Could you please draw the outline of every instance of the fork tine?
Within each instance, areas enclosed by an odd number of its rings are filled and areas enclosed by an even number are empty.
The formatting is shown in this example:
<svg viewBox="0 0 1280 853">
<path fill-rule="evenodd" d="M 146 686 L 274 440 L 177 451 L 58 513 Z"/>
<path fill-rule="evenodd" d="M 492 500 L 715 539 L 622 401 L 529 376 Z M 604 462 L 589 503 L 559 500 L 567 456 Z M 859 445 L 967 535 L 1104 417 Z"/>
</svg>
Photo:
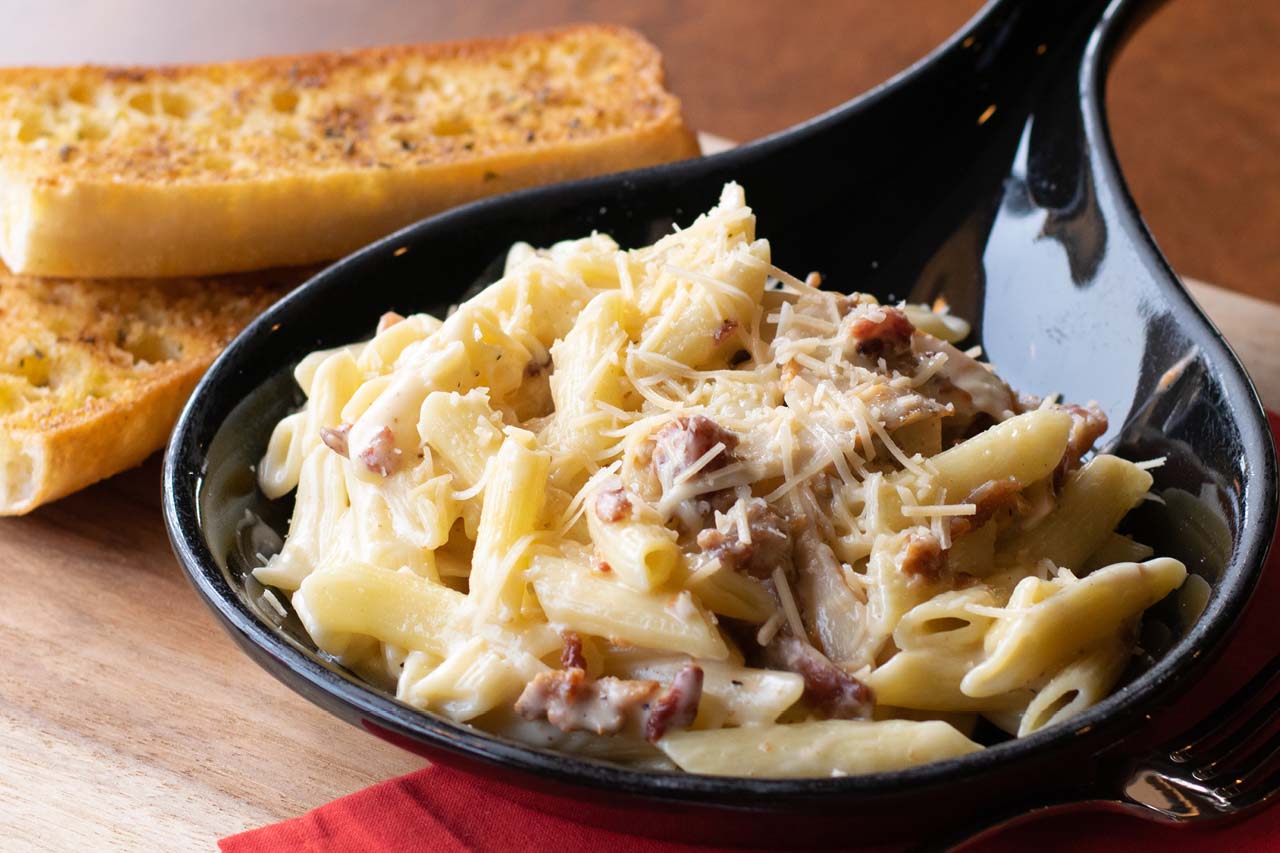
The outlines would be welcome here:
<svg viewBox="0 0 1280 853">
<path fill-rule="evenodd" d="M 1272 712 L 1265 707 L 1259 709 L 1242 725 L 1236 724 L 1260 697 L 1269 695 L 1272 682 L 1280 675 L 1280 655 L 1270 661 L 1242 687 L 1207 717 L 1179 738 L 1180 745 L 1169 752 L 1169 759 L 1176 763 L 1185 763 L 1195 760 L 1198 753 L 1225 740 L 1231 740 L 1227 745 L 1228 752 L 1238 746 L 1235 742 L 1252 736 L 1258 724 L 1268 718 Z"/>
<path fill-rule="evenodd" d="M 1280 731 L 1274 731 L 1264 742 L 1248 750 L 1242 749 L 1246 742 L 1258 739 L 1255 737 L 1243 738 L 1237 746 L 1216 760 L 1194 770 L 1191 775 L 1199 781 L 1212 784 L 1224 776 L 1237 776 L 1236 783 L 1242 782 L 1242 778 L 1255 772 L 1271 758 L 1280 753 Z M 1268 709 L 1274 719 L 1278 709 L 1273 707 Z M 1261 736 L 1262 731 L 1254 731 L 1253 735 Z"/>
<path fill-rule="evenodd" d="M 1235 718 L 1230 728 L 1226 728 L 1211 740 L 1204 740 L 1189 752 L 1198 768 L 1192 772 L 1198 778 L 1208 778 L 1216 774 L 1216 767 L 1229 763 L 1267 733 L 1273 726 L 1277 711 L 1274 701 L 1268 701 L 1260 705 L 1245 720 L 1239 721 L 1246 713 L 1242 710 L 1235 708 Z M 1236 697 L 1232 697 L 1227 704 L 1235 703 Z"/>
<path fill-rule="evenodd" d="M 1243 774 L 1227 785 L 1215 789 L 1216 795 L 1228 802 L 1233 811 L 1243 810 L 1270 800 L 1280 792 L 1280 749 L 1277 749 L 1260 761 L 1253 771 Z"/>
</svg>

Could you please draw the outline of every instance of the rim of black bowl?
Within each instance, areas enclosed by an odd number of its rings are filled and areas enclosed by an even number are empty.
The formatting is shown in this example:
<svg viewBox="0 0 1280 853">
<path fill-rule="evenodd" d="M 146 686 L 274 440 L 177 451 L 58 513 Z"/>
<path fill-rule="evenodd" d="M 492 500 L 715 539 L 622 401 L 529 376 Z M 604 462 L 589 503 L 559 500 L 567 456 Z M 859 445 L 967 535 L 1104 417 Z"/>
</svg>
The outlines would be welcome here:
<svg viewBox="0 0 1280 853">
<path fill-rule="evenodd" d="M 1087 732 L 1095 750 L 1104 749 L 1135 727 L 1142 714 L 1164 705 L 1206 649 L 1217 652 L 1234 624 L 1229 617 L 1242 611 L 1262 571 L 1276 521 L 1276 454 L 1255 389 L 1222 336 L 1180 285 L 1155 245 L 1120 174 L 1102 106 L 1106 62 L 1118 42 L 1124 18 L 1134 10 L 1128 0 L 1114 0 L 1087 43 L 1079 81 L 1086 134 L 1096 152 L 1100 187 L 1114 193 L 1133 244 L 1169 275 L 1165 294 L 1176 317 L 1204 322 L 1212 332 L 1210 357 L 1217 363 L 1236 364 L 1237 373 L 1223 378 L 1237 400 L 1257 410 L 1238 419 L 1244 445 L 1260 450 L 1260 458 L 1251 460 L 1254 517 L 1241 519 L 1244 533 L 1205 611 L 1185 636 L 1147 671 L 1065 725 L 1059 725 L 964 756 L 896 771 L 834 778 L 764 779 L 639 770 L 523 745 L 410 707 L 303 651 L 254 613 L 231 587 L 204 538 L 199 511 L 204 454 L 221 424 L 210 419 L 212 390 L 240 372 L 239 355 L 251 340 L 268 333 L 281 313 L 308 292 L 347 277 L 368 260 L 394 251 L 425 225 L 447 217 L 481 216 L 491 200 L 482 200 L 411 225 L 333 264 L 270 308 L 233 341 L 203 377 L 184 408 L 165 454 L 162 488 L 163 514 L 174 552 L 201 598 L 238 638 L 284 664 L 294 676 L 392 732 L 475 761 L 571 785 L 601 787 L 629 794 L 730 806 L 736 796 L 744 807 L 761 801 L 784 802 L 853 794 L 887 796 L 951 781 L 957 776 L 979 773 L 1074 745 Z M 749 151 L 757 154 L 800 135 L 819 130 L 845 112 L 885 96 L 938 55 L 954 47 L 1002 3 L 990 0 L 966 25 L 915 64 L 852 101 L 800 125 L 714 157 L 728 161 Z M 557 190 L 554 186 L 522 191 L 528 197 Z"/>
</svg>

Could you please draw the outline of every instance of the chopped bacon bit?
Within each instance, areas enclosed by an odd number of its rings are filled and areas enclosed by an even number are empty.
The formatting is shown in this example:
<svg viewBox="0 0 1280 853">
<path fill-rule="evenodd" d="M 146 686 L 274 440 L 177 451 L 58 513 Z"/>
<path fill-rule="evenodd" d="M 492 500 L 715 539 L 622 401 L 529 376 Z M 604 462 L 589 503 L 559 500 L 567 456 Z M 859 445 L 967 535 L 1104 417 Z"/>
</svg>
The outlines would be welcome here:
<svg viewBox="0 0 1280 853">
<path fill-rule="evenodd" d="M 377 325 L 376 334 L 381 334 L 388 329 L 397 324 L 406 318 L 402 315 L 393 311 L 388 311 L 381 316 Z"/>
<path fill-rule="evenodd" d="M 530 720 L 544 719 L 564 731 L 591 731 L 601 735 L 618 733 L 627 722 L 660 689 L 657 682 L 645 680 L 627 680 L 609 677 L 589 681 L 581 668 L 542 672 L 529 682 L 513 707 L 519 715 Z"/>
<path fill-rule="evenodd" d="M 652 704 L 645 726 L 645 737 L 652 744 L 663 737 L 670 728 L 685 728 L 692 724 L 696 716 L 702 692 L 704 675 L 701 668 L 693 664 L 687 664 L 677 673 L 669 687 Z"/>
<path fill-rule="evenodd" d="M 1054 474 L 1054 487 L 1060 486 L 1068 474 L 1079 466 L 1082 457 L 1106 431 L 1108 426 L 1108 419 L 1096 404 L 1092 403 L 1087 406 L 1071 404 L 1060 407 L 1072 416 L 1072 424 L 1064 454 Z"/>
<path fill-rule="evenodd" d="M 953 537 L 961 536 L 986 524 L 997 511 L 1014 503 L 1022 487 L 1017 479 L 1012 477 L 1000 480 L 990 480 L 975 488 L 961 503 L 973 503 L 977 509 L 973 515 L 965 517 L 957 517 L 952 520 L 950 531 Z"/>
<path fill-rule="evenodd" d="M 817 649 L 790 634 L 779 634 L 765 651 L 769 662 L 778 668 L 799 674 L 804 680 L 804 696 L 818 715 L 828 719 L 854 719 L 868 716 L 873 700 L 871 689 L 831 661 Z"/>
<path fill-rule="evenodd" d="M 1026 392 L 1017 392 L 1015 395 L 1015 404 L 1013 408 L 1014 414 L 1020 414 L 1035 410 L 1040 408 L 1043 402 L 1043 398 Z"/>
<path fill-rule="evenodd" d="M 720 326 L 712 333 L 714 343 L 718 345 L 733 334 L 739 327 L 739 322 L 735 319 L 725 319 Z"/>
<path fill-rule="evenodd" d="M 359 457 L 369 470 L 379 474 L 384 478 L 390 476 L 399 470 L 402 461 L 401 452 L 395 445 L 394 435 L 389 427 L 384 426 L 371 439 L 368 446 L 360 452 Z"/>
<path fill-rule="evenodd" d="M 850 335 L 857 345 L 857 351 L 864 355 L 879 356 L 891 352 L 903 349 L 909 345 L 915 328 L 902 310 L 891 307 L 873 308 L 871 314 L 860 316 L 854 320 L 850 328 Z"/>
<path fill-rule="evenodd" d="M 1010 388 L 984 364 L 948 343 L 926 334 L 919 333 L 912 339 L 912 350 L 920 360 L 941 355 L 945 360 L 940 369 L 921 387 L 921 391 L 941 403 L 954 407 L 956 419 L 962 427 L 967 426 L 972 433 L 979 421 L 987 425 L 1001 420 L 1030 400 L 1018 401 Z M 980 415 L 989 416 L 985 420 Z"/>
<path fill-rule="evenodd" d="M 594 500 L 594 511 L 600 520 L 606 522 L 616 522 L 628 517 L 632 513 L 633 505 L 625 489 L 619 487 L 606 490 L 597 493 Z"/>
<path fill-rule="evenodd" d="M 349 457 L 349 446 L 348 441 L 351 423 L 343 423 L 333 428 L 324 427 L 320 428 L 320 437 L 322 441 L 328 448 L 344 457 Z"/>
<path fill-rule="evenodd" d="M 664 489 L 670 489 L 675 479 L 719 443 L 723 443 L 725 449 L 709 461 L 701 470 L 705 472 L 713 471 L 728 464 L 739 441 L 736 435 L 720 427 L 714 420 L 702 415 L 679 416 L 661 428 L 654 437 L 655 446 L 652 455 L 653 469 Z"/>
<path fill-rule="evenodd" d="M 592 557 L 592 566 L 594 570 L 602 574 L 608 574 L 613 571 L 611 565 L 598 557 Z"/>
<path fill-rule="evenodd" d="M 697 534 L 696 542 L 707 559 L 719 559 L 730 571 L 740 571 L 762 580 L 770 577 L 774 569 L 781 566 L 788 575 L 792 564 L 792 543 L 788 523 L 761 498 L 752 498 L 747 504 L 747 523 L 751 541 L 747 543 L 742 541 L 735 523 L 728 534 L 722 533 L 715 527 L 708 527 Z"/>
<path fill-rule="evenodd" d="M 542 360 L 532 359 L 527 363 L 524 372 L 525 378 L 536 378 L 551 368 L 552 364 L 552 359 L 549 353 Z"/>
<path fill-rule="evenodd" d="M 561 633 L 563 644 L 561 659 L 561 667 L 566 670 L 573 669 L 586 670 L 586 661 L 584 656 L 582 639 L 578 633 L 566 630 Z"/>
<path fill-rule="evenodd" d="M 938 539 L 933 533 L 913 533 L 908 538 L 901 566 L 902 571 L 909 576 L 911 580 L 920 580 L 931 583 L 938 581 L 946 567 L 946 557 Z"/>
</svg>

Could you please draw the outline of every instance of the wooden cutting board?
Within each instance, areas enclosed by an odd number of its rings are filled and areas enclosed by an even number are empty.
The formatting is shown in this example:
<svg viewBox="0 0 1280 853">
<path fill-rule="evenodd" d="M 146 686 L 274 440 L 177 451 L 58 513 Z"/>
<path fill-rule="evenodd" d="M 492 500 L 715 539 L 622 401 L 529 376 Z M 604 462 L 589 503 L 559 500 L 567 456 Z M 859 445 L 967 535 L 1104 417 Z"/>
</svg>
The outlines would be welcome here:
<svg viewBox="0 0 1280 853">
<path fill-rule="evenodd" d="M 6 662 L 0 665 L 0 848 L 22 838 L 43 849 L 210 849 L 218 837 L 294 816 L 369 784 L 425 766 L 423 761 L 337 720 L 286 689 L 237 650 L 194 594 L 171 553 L 160 516 L 159 457 L 138 468 L 22 518 L 0 520 L 0 640 Z M 1240 353 L 1269 408 L 1280 409 L 1280 353 L 1271 336 L 1280 325 L 1280 306 L 1190 281 L 1192 292 Z"/>
</svg>

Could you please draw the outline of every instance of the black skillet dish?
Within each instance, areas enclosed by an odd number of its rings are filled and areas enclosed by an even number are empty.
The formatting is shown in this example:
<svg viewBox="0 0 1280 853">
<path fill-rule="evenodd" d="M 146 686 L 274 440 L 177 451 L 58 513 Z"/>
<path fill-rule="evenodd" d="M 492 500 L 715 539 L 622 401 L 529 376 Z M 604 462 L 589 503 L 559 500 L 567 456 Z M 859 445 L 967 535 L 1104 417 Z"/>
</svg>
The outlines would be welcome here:
<svg viewBox="0 0 1280 853">
<path fill-rule="evenodd" d="M 1220 651 L 1258 579 L 1275 522 L 1276 455 L 1258 399 L 1236 358 L 1177 282 L 1143 225 L 1117 169 L 1102 111 L 1106 63 L 1138 14 L 1126 0 L 995 0 L 933 55 L 886 84 L 811 122 L 719 156 L 481 201 L 411 226 L 330 267 L 268 311 L 233 342 L 196 389 L 170 442 L 164 470 L 164 512 L 175 552 L 202 597 L 246 653 L 294 690 L 354 724 L 431 758 L 535 795 L 541 807 L 635 831 L 714 843 L 854 845 L 883 839 L 926 838 L 983 822 L 994 809 L 1030 808 L 1086 790 L 1098 762 L 1117 753 L 1152 714 L 1186 691 Z M 1148 502 L 1125 523 L 1158 552 L 1182 559 L 1214 589 L 1206 610 L 1186 626 L 1166 601 L 1153 613 L 1169 630 L 1159 650 L 1111 697 L 1070 722 L 957 759 L 892 773 L 830 779 L 754 780 L 637 771 L 530 748 L 409 708 L 319 656 L 292 613 L 283 619 L 260 601 L 261 588 L 247 575 L 255 554 L 277 548 L 292 507 L 258 494 L 252 471 L 276 422 L 301 402 L 290 371 L 306 353 L 370 336 L 382 311 L 442 313 L 467 291 L 496 278 L 508 245 L 519 239 L 541 246 L 601 229 L 626 246 L 644 245 L 712 206 L 724 181 L 739 180 L 781 267 L 800 273 L 817 269 L 831 286 L 924 303 L 943 295 L 957 314 L 975 321 L 975 340 L 1015 388 L 1101 402 L 1113 425 L 1102 441 L 1109 451 L 1135 459 L 1167 456 L 1167 465 L 1153 472 L 1162 502 Z"/>
</svg>

